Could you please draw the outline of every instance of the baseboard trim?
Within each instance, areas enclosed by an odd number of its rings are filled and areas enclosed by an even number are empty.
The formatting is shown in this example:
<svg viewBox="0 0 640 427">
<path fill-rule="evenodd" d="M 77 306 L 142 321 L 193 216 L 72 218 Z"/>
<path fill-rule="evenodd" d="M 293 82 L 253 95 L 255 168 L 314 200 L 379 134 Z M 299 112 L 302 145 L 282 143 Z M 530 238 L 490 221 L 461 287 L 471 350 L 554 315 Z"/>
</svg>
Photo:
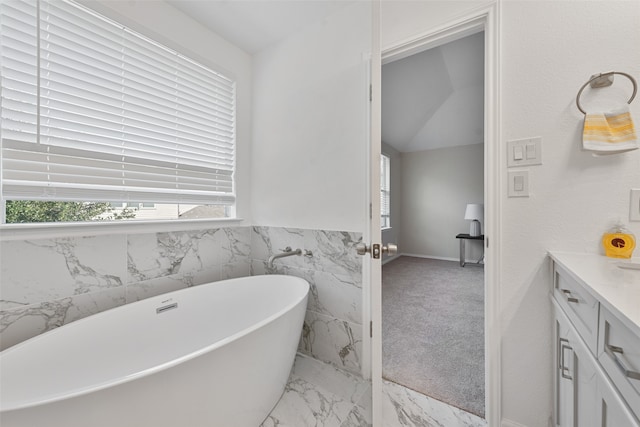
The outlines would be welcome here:
<svg viewBox="0 0 640 427">
<path fill-rule="evenodd" d="M 524 425 L 511 420 L 506 419 L 502 419 L 501 423 L 501 427 L 528 427 Z"/>
<path fill-rule="evenodd" d="M 443 257 L 434 256 L 418 254 L 407 253 L 403 253 L 397 256 L 407 256 L 420 258 L 431 259 L 449 261 L 454 261 L 459 262 L 459 258 Z"/>
<path fill-rule="evenodd" d="M 391 257 L 386 257 L 382 260 L 381 264 L 384 265 L 402 256 L 402 254 L 397 254 Z"/>
</svg>

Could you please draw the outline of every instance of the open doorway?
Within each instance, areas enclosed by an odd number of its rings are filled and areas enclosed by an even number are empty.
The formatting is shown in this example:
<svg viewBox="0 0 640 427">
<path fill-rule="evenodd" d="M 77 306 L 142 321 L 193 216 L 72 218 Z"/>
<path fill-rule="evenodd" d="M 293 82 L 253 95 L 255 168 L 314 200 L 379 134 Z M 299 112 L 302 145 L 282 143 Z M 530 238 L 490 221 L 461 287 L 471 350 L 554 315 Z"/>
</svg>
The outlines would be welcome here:
<svg viewBox="0 0 640 427">
<path fill-rule="evenodd" d="M 484 196 L 484 32 L 479 32 L 383 65 L 382 70 L 382 153 L 389 158 L 389 168 L 381 167 L 382 173 L 388 172 L 389 186 L 381 192 L 389 206 L 387 227 L 382 230 L 383 243 L 397 242 L 400 254 L 384 260 L 382 272 L 382 373 L 384 379 L 481 417 L 485 416 L 485 349 L 483 242 L 484 218 L 479 214 L 480 232 L 472 229 L 468 205 L 483 205 Z"/>
</svg>

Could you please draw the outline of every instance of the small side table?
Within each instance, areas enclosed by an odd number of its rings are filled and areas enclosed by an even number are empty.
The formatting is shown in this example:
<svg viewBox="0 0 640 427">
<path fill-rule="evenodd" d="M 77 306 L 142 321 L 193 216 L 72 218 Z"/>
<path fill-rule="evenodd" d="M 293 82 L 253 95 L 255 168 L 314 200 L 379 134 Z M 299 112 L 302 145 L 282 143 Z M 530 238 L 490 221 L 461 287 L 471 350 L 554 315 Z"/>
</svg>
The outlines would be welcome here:
<svg viewBox="0 0 640 427">
<path fill-rule="evenodd" d="M 484 241 L 484 235 L 476 236 L 472 236 L 469 234 L 459 234 L 455 237 L 460 240 L 460 266 L 463 267 L 467 264 L 465 260 L 465 246 L 466 240 L 479 240 Z M 471 265 L 483 266 L 482 261 L 484 258 L 484 254 L 477 262 L 470 264 Z M 483 246 L 483 252 L 484 250 L 484 244 Z"/>
</svg>

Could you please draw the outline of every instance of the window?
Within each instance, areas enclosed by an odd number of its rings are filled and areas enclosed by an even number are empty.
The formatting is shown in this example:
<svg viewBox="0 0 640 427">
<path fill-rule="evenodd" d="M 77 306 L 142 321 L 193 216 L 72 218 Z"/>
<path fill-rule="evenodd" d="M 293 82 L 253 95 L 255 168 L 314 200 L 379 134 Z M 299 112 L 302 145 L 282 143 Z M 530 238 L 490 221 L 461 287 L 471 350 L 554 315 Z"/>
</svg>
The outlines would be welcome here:
<svg viewBox="0 0 640 427">
<path fill-rule="evenodd" d="M 0 155 L 2 169 L 1 196 L 3 217 L 7 215 L 8 204 L 22 202 L 85 206 L 90 205 L 112 206 L 132 200 L 139 206 L 157 203 L 194 206 L 209 205 L 228 215 L 235 203 L 234 175 L 235 167 L 235 81 L 81 6 L 68 1 L 17 0 L 0 3 L 0 16 L 2 91 L 1 95 L 2 135 Z"/>
<path fill-rule="evenodd" d="M 381 191 L 381 199 L 380 203 L 381 209 L 381 228 L 387 228 L 391 227 L 390 218 L 390 158 L 382 153 L 381 158 L 380 172 L 381 171 L 380 181 Z"/>
</svg>

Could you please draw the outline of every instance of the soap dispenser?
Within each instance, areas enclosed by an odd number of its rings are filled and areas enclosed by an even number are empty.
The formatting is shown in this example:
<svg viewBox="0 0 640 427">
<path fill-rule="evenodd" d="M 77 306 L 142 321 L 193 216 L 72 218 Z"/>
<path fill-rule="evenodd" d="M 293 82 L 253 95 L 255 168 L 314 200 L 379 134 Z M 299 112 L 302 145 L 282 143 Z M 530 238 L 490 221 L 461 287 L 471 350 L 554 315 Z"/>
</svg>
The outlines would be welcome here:
<svg viewBox="0 0 640 427">
<path fill-rule="evenodd" d="M 631 258 L 635 245 L 635 236 L 620 223 L 619 223 L 603 236 L 602 242 L 606 256 L 614 258 Z"/>
</svg>

